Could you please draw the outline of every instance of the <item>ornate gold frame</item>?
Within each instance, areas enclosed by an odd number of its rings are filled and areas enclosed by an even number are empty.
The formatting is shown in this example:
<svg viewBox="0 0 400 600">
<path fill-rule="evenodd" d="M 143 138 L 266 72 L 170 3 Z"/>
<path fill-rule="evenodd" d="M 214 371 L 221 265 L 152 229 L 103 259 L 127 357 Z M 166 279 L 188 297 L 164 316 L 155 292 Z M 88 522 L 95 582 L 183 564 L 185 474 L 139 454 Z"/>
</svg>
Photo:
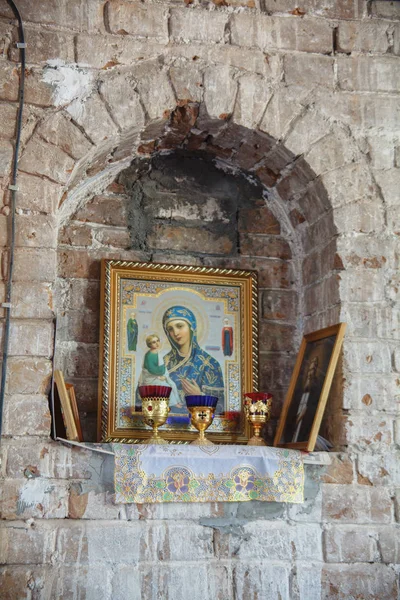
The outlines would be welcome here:
<svg viewBox="0 0 400 600">
<path fill-rule="evenodd" d="M 333 378 L 342 345 L 346 327 L 346 323 L 340 323 L 335 325 L 304 335 L 294 369 L 287 394 L 284 403 L 276 434 L 274 440 L 274 446 L 290 448 L 312 452 L 314 449 Z M 335 340 L 330 357 L 321 392 L 318 399 L 317 405 L 313 419 L 310 433 L 307 441 L 280 443 L 283 435 L 288 424 L 288 414 L 292 403 L 301 369 L 308 344 L 317 341 L 331 337 L 335 335 Z"/>
<path fill-rule="evenodd" d="M 151 431 L 116 427 L 116 386 L 118 339 L 118 316 L 120 312 L 119 284 L 122 277 L 149 281 L 174 282 L 181 284 L 208 284 L 237 286 L 240 291 L 241 337 L 240 359 L 241 365 L 241 407 L 243 407 L 243 393 L 258 390 L 258 301 L 257 272 L 250 271 L 194 266 L 132 262 L 113 260 L 103 260 L 101 272 L 101 298 L 99 396 L 98 439 L 105 442 L 136 443 L 151 436 Z M 246 443 L 250 434 L 249 424 L 242 418 L 243 427 L 239 435 L 228 432 L 209 433 L 208 437 L 213 441 L 221 443 Z M 162 436 L 166 439 L 177 443 L 192 441 L 198 432 L 178 431 L 166 431 L 162 430 Z"/>
</svg>

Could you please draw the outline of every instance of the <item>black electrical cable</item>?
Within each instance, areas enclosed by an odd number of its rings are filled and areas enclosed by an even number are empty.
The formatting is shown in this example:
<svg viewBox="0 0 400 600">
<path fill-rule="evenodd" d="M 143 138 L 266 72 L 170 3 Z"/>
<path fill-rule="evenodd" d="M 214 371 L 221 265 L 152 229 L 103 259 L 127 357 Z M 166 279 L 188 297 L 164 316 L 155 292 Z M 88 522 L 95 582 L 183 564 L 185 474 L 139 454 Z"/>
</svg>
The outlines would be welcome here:
<svg viewBox="0 0 400 600">
<path fill-rule="evenodd" d="M 25 67 L 25 40 L 22 20 L 19 12 L 13 0 L 7 0 L 18 22 L 19 36 L 18 47 L 20 51 L 20 59 L 21 67 L 19 85 L 19 103 L 16 127 L 16 135 L 14 151 L 11 184 L 9 188 L 11 192 L 11 210 L 10 245 L 8 271 L 8 277 L 6 286 L 5 303 L 5 322 L 3 342 L 3 355 L 0 389 L 0 437 L 2 429 L 3 409 L 6 383 L 7 367 L 9 348 L 11 309 L 12 282 L 14 266 L 16 215 L 16 188 L 18 165 L 18 158 L 22 125 L 22 116 L 24 101 Z"/>
</svg>

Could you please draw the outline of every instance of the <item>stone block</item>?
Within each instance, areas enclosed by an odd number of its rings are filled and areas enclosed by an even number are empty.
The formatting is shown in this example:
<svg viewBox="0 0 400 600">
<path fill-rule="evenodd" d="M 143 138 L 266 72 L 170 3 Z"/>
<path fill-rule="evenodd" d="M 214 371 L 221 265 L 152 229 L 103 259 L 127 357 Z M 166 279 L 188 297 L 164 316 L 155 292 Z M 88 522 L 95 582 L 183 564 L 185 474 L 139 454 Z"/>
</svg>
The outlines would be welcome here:
<svg viewBox="0 0 400 600">
<path fill-rule="evenodd" d="M 327 307 L 331 307 L 339 303 L 339 290 L 337 276 L 333 275 L 309 286 L 305 291 L 304 297 L 305 311 L 309 314 L 327 309 Z"/>
<path fill-rule="evenodd" d="M 59 235 L 59 243 L 65 245 L 71 246 L 86 247 L 91 247 L 93 239 L 92 241 L 93 229 L 89 226 L 78 223 L 74 223 L 70 223 L 62 228 Z"/>
<path fill-rule="evenodd" d="M 393 20 L 399 20 L 400 16 L 397 4 L 393 2 L 388 2 L 385 0 L 373 0 L 371 3 L 371 15 L 375 17 L 385 18 Z"/>
<path fill-rule="evenodd" d="M 52 370 L 50 361 L 44 358 L 28 357 L 21 358 L 15 357 L 11 357 L 8 362 L 8 385 L 7 392 L 10 394 L 43 394 L 49 391 Z"/>
<path fill-rule="evenodd" d="M 256 128 L 263 116 L 264 112 L 269 100 L 272 95 L 272 91 L 265 79 L 255 74 L 247 74 L 239 78 L 239 87 L 233 117 L 235 123 L 251 129 Z"/>
<path fill-rule="evenodd" d="M 28 0 L 22 0 L 19 6 L 19 10 L 24 16 L 25 22 L 53 25 L 64 27 L 68 24 L 69 29 L 82 30 L 91 30 L 98 26 L 102 15 L 98 8 L 102 8 L 102 3 L 96 0 L 90 5 L 82 7 L 80 0 L 72 0 L 66 5 L 61 5 L 55 0 L 50 0 L 46 4 L 45 10 L 38 12 L 36 7 Z M 14 15 L 9 7 L 2 9 L 0 14 L 12 19 Z"/>
<path fill-rule="evenodd" d="M 380 199 L 366 201 L 362 198 L 359 202 L 350 204 L 339 208 L 335 212 L 335 223 L 339 231 L 346 233 L 378 233 L 384 229 L 384 209 Z"/>
<path fill-rule="evenodd" d="M 78 221 L 82 221 L 92 223 L 96 223 L 118 227 L 126 227 L 128 223 L 127 220 L 127 202 L 124 198 L 103 196 L 95 196 L 90 200 L 81 208 L 77 212 L 72 218 Z"/>
<path fill-rule="evenodd" d="M 127 129 L 131 127 L 142 128 L 145 123 L 145 116 L 140 102 L 139 95 L 135 89 L 135 83 L 131 79 L 128 74 L 118 71 L 113 70 L 113 72 L 107 73 L 101 78 L 100 89 L 100 93 L 107 103 L 115 120 L 122 129 Z"/>
<path fill-rule="evenodd" d="M 17 106 L 13 104 L 2 103 L 0 106 L 0 121 L 2 124 L 2 128 L 0 133 L 0 137 L 6 139 L 10 140 L 14 138 L 15 134 L 16 121 L 17 113 Z"/>
<path fill-rule="evenodd" d="M 53 214 L 57 207 L 59 198 L 61 198 L 63 191 L 63 187 L 39 176 L 35 176 L 24 173 L 19 173 L 18 178 L 18 193 L 16 196 L 16 201 L 17 209 L 22 210 L 26 210 L 32 212 L 39 212 L 43 214 Z"/>
<path fill-rule="evenodd" d="M 260 351 L 278 352 L 292 352 L 294 349 L 294 340 L 296 331 L 293 326 L 270 322 L 261 321 L 259 325 L 259 335 Z"/>
<path fill-rule="evenodd" d="M 65 519 L 67 515 L 68 489 L 68 483 L 63 481 L 57 482 L 39 477 L 33 477 L 30 479 L 19 479 L 5 480 L 3 486 L 1 504 L 1 518 L 5 520 L 12 521 L 19 519 Z"/>
<path fill-rule="evenodd" d="M 232 114 L 236 98 L 237 84 L 233 77 L 234 73 L 230 67 L 223 65 L 207 68 L 204 75 L 204 98 L 205 106 L 209 116 L 224 120 Z"/>
<path fill-rule="evenodd" d="M 366 375 L 375 373 L 383 374 L 387 374 L 391 372 L 391 354 L 390 349 L 387 343 L 381 341 L 371 342 L 363 342 L 347 341 L 343 347 L 344 359 L 352 373 L 362 373 Z"/>
<path fill-rule="evenodd" d="M 53 350 L 53 324 L 42 320 L 36 321 L 23 319 L 11 320 L 9 356 L 43 356 L 51 358 Z"/>
<path fill-rule="evenodd" d="M 15 282 L 13 285 L 13 309 L 12 314 L 14 318 L 48 319 L 52 318 L 54 314 L 53 309 L 53 292 L 51 283 L 31 282 Z"/>
<path fill-rule="evenodd" d="M 374 20 L 369 22 L 345 21 L 339 23 L 337 38 L 337 52 L 342 52 L 347 54 L 354 53 L 366 53 L 368 52 L 382 54 L 389 52 L 391 47 L 389 39 L 389 35 L 392 25 L 386 21 Z"/>
<path fill-rule="evenodd" d="M 24 567 L 13 565 L 9 567 L 0 567 L 0 595 L 3 600 L 13 600 L 25 597 L 33 592 L 38 595 L 43 593 L 44 582 L 47 577 L 50 577 L 50 572 L 46 567 L 36 566 L 32 569 L 31 565 Z"/>
<path fill-rule="evenodd" d="M 374 176 L 377 182 L 384 197 L 385 201 L 388 206 L 393 206 L 398 208 L 399 202 L 400 168 L 394 168 L 380 172 L 381 171 L 375 171 Z"/>
<path fill-rule="evenodd" d="M 16 242 L 17 246 L 22 247 L 55 248 L 57 244 L 57 225 L 54 217 L 47 215 L 33 215 L 19 214 L 16 219 Z"/>
<path fill-rule="evenodd" d="M 206 248 L 208 254 L 231 254 L 234 250 L 233 242 L 231 238 L 218 232 L 211 232 L 206 229 L 194 228 L 188 228 L 181 226 L 155 224 L 147 238 L 147 242 L 150 248 L 195 252 L 199 252 L 199 249 Z"/>
<path fill-rule="evenodd" d="M 261 234 L 240 234 L 240 253 L 244 255 L 253 256 L 262 256 L 274 258 L 287 259 L 292 257 L 291 249 L 287 241 L 277 236 L 265 236 Z"/>
<path fill-rule="evenodd" d="M 43 79 L 43 72 L 41 68 L 36 67 L 32 67 L 26 70 L 25 83 L 25 92 L 24 96 L 26 104 L 33 104 L 33 105 L 46 108 L 54 105 L 53 96 L 53 87 Z"/>
<path fill-rule="evenodd" d="M 167 74 L 166 70 L 162 69 L 158 60 L 146 60 L 134 68 L 133 75 L 138 82 L 138 90 L 144 106 L 148 114 L 151 119 L 161 118 L 176 106 L 176 100 L 175 95 Z"/>
<path fill-rule="evenodd" d="M 374 197 L 375 191 L 371 176 L 366 167 L 361 164 L 351 164 L 340 167 L 342 168 L 322 175 L 321 180 L 327 191 L 333 207 L 335 208 L 339 206 L 353 202 L 362 198 L 364 202 Z"/>
<path fill-rule="evenodd" d="M 400 480 L 399 451 L 395 449 L 384 449 L 382 454 L 370 454 L 364 453 L 360 454 L 357 464 L 357 476 L 360 484 L 366 485 L 383 486 L 396 486 L 400 485 Z"/>
<path fill-rule="evenodd" d="M 316 0 L 310 10 L 311 14 L 334 19 L 359 19 L 366 15 L 366 10 L 365 3 L 360 0 L 339 0 L 336 2 L 331 2 L 328 4 L 322 0 Z"/>
<path fill-rule="evenodd" d="M 379 409 L 395 413 L 397 412 L 400 400 L 400 384 L 395 373 L 389 374 L 381 374 L 378 380 L 374 374 L 368 375 L 358 375 L 354 374 L 346 384 L 344 389 L 343 408 L 350 410 L 364 410 L 368 406 L 375 410 Z"/>
<path fill-rule="evenodd" d="M 170 34 L 173 41 L 184 42 L 223 43 L 224 40 L 225 26 L 228 20 L 228 14 L 224 12 L 212 11 L 208 11 L 184 8 L 182 9 L 172 8 L 170 18 Z"/>
<path fill-rule="evenodd" d="M 10 101 L 14 102 L 18 100 L 19 78 L 19 71 L 17 67 L 11 64 L 4 64 L 0 72 L 0 100 Z"/>
<path fill-rule="evenodd" d="M 21 436 L 27 435 L 38 436 L 48 436 L 50 432 L 51 421 L 49 409 L 49 402 L 47 397 L 43 395 L 26 395 L 17 394 L 13 395 L 7 395 L 5 400 L 4 415 L 4 422 L 3 431 L 4 435 Z"/>
<path fill-rule="evenodd" d="M 89 64 L 94 68 L 103 69 L 111 69 L 116 66 L 121 65 L 132 65 L 145 58 L 150 59 L 154 59 L 165 51 L 166 42 L 157 42 L 150 39 L 136 39 L 129 36 L 125 36 L 109 35 L 105 33 L 102 35 L 88 35 L 81 33 L 75 37 L 76 43 L 77 65 L 85 67 Z"/>
<path fill-rule="evenodd" d="M 4 563 L 20 565 L 25 564 L 50 564 L 52 555 L 55 547 L 56 530 L 51 531 L 50 529 L 32 527 L 20 521 L 18 521 L 9 526 L 6 524 L 3 528 L 2 534 L 4 543 L 1 562 Z"/>
<path fill-rule="evenodd" d="M 334 84 L 334 63 L 332 58 L 326 56 L 295 54 L 286 54 L 284 57 L 284 66 L 285 82 L 288 84 L 305 84 L 333 88 Z"/>
<path fill-rule="evenodd" d="M 29 26 L 24 28 L 24 34 L 25 40 L 30 51 L 26 53 L 26 59 L 29 64 L 37 64 L 44 63 L 50 60 L 55 59 L 61 60 L 67 63 L 74 63 L 74 44 L 72 35 L 58 31 L 50 31 L 43 28 L 39 30 Z M 19 49 L 13 46 L 10 53 L 10 59 L 15 62 L 20 62 Z M 16 31 L 13 36 L 16 43 L 19 39 Z"/>
<path fill-rule="evenodd" d="M 279 291 L 269 290 L 262 293 L 262 302 L 261 315 L 263 319 L 290 322 L 295 322 L 298 308 L 298 298 L 297 293 L 290 291 Z"/>
<path fill-rule="evenodd" d="M 60 360 L 65 377 L 88 378 L 95 378 L 98 374 L 98 356 L 99 352 L 97 344 L 90 344 L 78 343 L 66 348 L 60 344 Z"/>
<path fill-rule="evenodd" d="M 169 73 L 175 93 L 178 99 L 189 100 L 195 102 L 201 102 L 203 95 L 203 75 L 201 69 L 194 63 L 188 63 L 182 59 L 178 59 L 170 69 Z"/>
<path fill-rule="evenodd" d="M 355 485 L 349 485 L 323 484 L 323 502 L 322 506 L 323 513 L 322 517 L 329 522 L 352 523 L 356 524 L 375 523 L 380 523 L 387 524 L 392 522 L 392 514 L 393 508 L 389 489 L 383 487 L 375 488 L 369 486 Z"/>
<path fill-rule="evenodd" d="M 285 50 L 294 50 L 302 52 L 310 52 L 322 54 L 331 54 L 333 47 L 333 33 L 329 22 L 323 19 L 309 18 L 300 18 L 296 16 L 290 17 L 276 17 L 273 19 L 274 23 L 274 31 L 276 39 L 276 47 Z"/>
<path fill-rule="evenodd" d="M 239 231 L 252 234 L 255 233 L 259 233 L 273 235 L 280 235 L 280 225 L 277 219 L 269 208 L 263 207 L 259 208 L 244 209 L 240 210 L 239 215 L 238 227 Z"/>
<path fill-rule="evenodd" d="M 238 598 L 242 600 L 252 600 L 256 598 L 279 598 L 282 600 L 290 600 L 290 590 L 289 585 L 290 569 L 290 565 L 287 563 L 266 564 L 265 561 L 259 562 L 254 560 L 250 562 L 243 561 L 234 564 L 233 579 Z"/>
<path fill-rule="evenodd" d="M 349 444 L 360 450 L 381 451 L 386 451 L 393 441 L 393 419 L 384 413 L 376 415 L 360 416 L 355 414 L 351 415 L 347 422 L 347 435 Z"/>
<path fill-rule="evenodd" d="M 389 231 L 392 231 L 395 235 L 399 236 L 400 234 L 400 219 L 398 207 L 392 207 L 387 210 L 387 215 L 388 225 Z"/>
<path fill-rule="evenodd" d="M 93 281 L 82 279 L 73 279 L 67 282 L 59 279 L 59 288 L 57 291 L 57 303 L 65 310 L 79 310 L 86 309 L 89 311 L 93 311 L 99 314 L 100 285 L 99 281 Z"/>
<path fill-rule="evenodd" d="M 333 170 L 338 169 L 349 163 L 354 162 L 358 157 L 359 153 L 353 142 L 346 133 L 337 128 L 333 133 L 330 133 L 319 140 L 309 149 L 304 158 L 317 175 Z"/>
<path fill-rule="evenodd" d="M 20 160 L 19 168 L 33 175 L 44 175 L 54 182 L 64 184 L 67 180 L 74 166 L 74 160 L 63 151 L 55 146 L 46 143 L 38 137 L 34 137 L 29 142 Z"/>
<path fill-rule="evenodd" d="M 102 227 L 94 231 L 94 237 L 96 241 L 100 244 L 104 246 L 108 246 L 116 248 L 130 248 L 132 244 L 131 236 L 129 230 L 125 228 L 112 228 Z"/>
<path fill-rule="evenodd" d="M 353 564 L 349 565 L 327 565 L 323 567 L 322 574 L 322 596 L 323 600 L 338 600 L 343 598 L 360 597 L 364 600 L 375 600 L 377 597 L 380 600 L 392 600 L 396 597 L 398 589 L 395 571 L 390 567 L 386 565 L 376 564 L 364 564 L 356 565 Z"/>
<path fill-rule="evenodd" d="M 283 138 L 293 121 L 304 109 L 302 104 L 305 98 L 309 95 L 310 91 L 308 87 L 304 86 L 282 84 L 281 86 L 276 89 L 266 109 L 260 125 L 260 129 L 268 133 L 278 139 Z"/>
<path fill-rule="evenodd" d="M 67 107 L 67 111 L 84 131 L 86 135 L 93 144 L 98 144 L 116 135 L 118 130 L 117 127 L 111 118 L 99 94 L 96 92 L 83 102 L 79 100 L 75 100 Z M 101 127 L 98 126 L 101 122 Z"/>
<path fill-rule="evenodd" d="M 17 248 L 15 252 L 15 261 L 14 280 L 20 282 L 28 281 L 45 282 L 51 282 L 55 279 L 56 269 L 56 255 L 54 250 L 50 249 L 22 248 Z"/>
<path fill-rule="evenodd" d="M 87 486 L 82 486 L 78 483 L 70 486 L 70 492 L 68 508 L 68 517 L 71 519 L 110 520 L 126 520 L 126 505 L 119 505 L 115 504 L 115 495 L 109 491 L 103 492 L 97 490 L 83 491 L 91 486 L 89 482 Z M 130 513 L 130 521 L 132 517 Z"/>
<path fill-rule="evenodd" d="M 58 275 L 63 278 L 86 278 L 99 280 L 100 276 L 100 261 L 101 255 L 97 252 L 89 252 L 85 250 L 71 249 L 58 251 Z"/>
<path fill-rule="evenodd" d="M 345 454 L 338 454 L 330 453 L 331 459 L 331 464 L 327 466 L 323 475 L 321 480 L 325 483 L 338 484 L 349 484 L 353 483 L 354 477 L 354 464 L 351 458 Z"/>
<path fill-rule="evenodd" d="M 296 590 L 297 596 L 299 600 L 307 600 L 311 598 L 321 598 L 321 578 L 322 564 L 315 564 L 298 560 L 296 563 L 296 573 L 293 582 L 293 589 Z"/>
<path fill-rule="evenodd" d="M 339 85 L 342 90 L 357 91 L 355 90 L 377 92 L 395 92 L 400 90 L 398 82 L 400 73 L 400 68 L 397 59 L 393 58 L 360 56 L 355 57 L 339 58 L 337 62 L 338 68 L 338 79 Z"/>
<path fill-rule="evenodd" d="M 249 12 L 241 12 L 233 15 L 230 22 L 231 34 L 231 43 L 238 46 L 244 47 L 257 48 L 264 51 L 275 47 L 273 35 L 272 31 L 273 21 L 270 16 L 253 14 Z"/>
<path fill-rule="evenodd" d="M 399 564 L 400 560 L 400 528 L 397 526 L 393 527 L 379 527 L 379 547 L 382 558 L 382 562 L 389 564 Z"/>
<path fill-rule="evenodd" d="M 106 4 L 108 25 L 111 33 L 122 34 L 127 34 L 138 37 L 145 38 L 155 38 L 161 41 L 168 41 L 168 29 L 167 20 L 168 14 L 167 7 L 161 7 L 154 5 L 143 6 L 140 2 L 129 2 L 118 0 L 112 0 Z"/>
<path fill-rule="evenodd" d="M 368 563 L 379 562 L 380 556 L 378 548 L 376 531 L 372 530 L 370 526 L 352 525 L 335 525 L 330 529 L 326 530 L 324 534 L 325 552 L 325 560 L 329 563 Z"/>
<path fill-rule="evenodd" d="M 385 132 L 381 135 L 373 134 L 366 137 L 368 146 L 368 153 L 373 169 L 382 170 L 387 170 L 395 166 L 400 166 L 396 164 L 396 147 L 397 141 L 396 136 L 391 133 Z"/>
<path fill-rule="evenodd" d="M 313 110 L 307 110 L 301 118 L 300 117 L 294 122 L 293 126 L 285 140 L 285 146 L 295 155 L 301 155 L 308 151 L 310 147 L 326 136 L 330 130 L 330 125 L 326 120 L 320 117 Z"/>
<path fill-rule="evenodd" d="M 150 598 L 154 592 L 161 597 L 167 593 L 170 597 L 173 596 L 175 600 L 184 600 L 190 597 L 194 600 L 201 600 L 204 596 L 218 600 L 225 600 L 230 597 L 233 585 L 230 567 L 213 561 L 205 562 L 164 563 L 160 561 L 155 564 L 141 565 L 139 569 L 141 574 L 141 598 Z"/>
<path fill-rule="evenodd" d="M 44 123 L 38 130 L 40 135 L 45 141 L 59 147 L 64 152 L 74 159 L 78 160 L 92 149 L 92 144 L 87 138 L 71 121 L 67 116 L 60 112 L 58 112 Z"/>
<path fill-rule="evenodd" d="M 374 272 L 370 270 L 363 270 L 363 271 L 352 269 L 341 273 L 340 287 L 343 300 L 353 302 L 361 302 L 382 301 L 385 297 L 383 286 L 383 278 L 380 272 Z"/>
<path fill-rule="evenodd" d="M 0 176 L 3 177 L 8 176 L 11 168 L 13 157 L 13 146 L 9 141 L 5 140 L 0 140 Z"/>
<path fill-rule="evenodd" d="M 63 312 L 59 318 L 57 327 L 59 332 L 58 340 L 61 342 L 68 341 L 72 341 L 86 343 L 97 343 L 99 338 L 99 313 L 86 311 L 82 310 Z"/>
</svg>

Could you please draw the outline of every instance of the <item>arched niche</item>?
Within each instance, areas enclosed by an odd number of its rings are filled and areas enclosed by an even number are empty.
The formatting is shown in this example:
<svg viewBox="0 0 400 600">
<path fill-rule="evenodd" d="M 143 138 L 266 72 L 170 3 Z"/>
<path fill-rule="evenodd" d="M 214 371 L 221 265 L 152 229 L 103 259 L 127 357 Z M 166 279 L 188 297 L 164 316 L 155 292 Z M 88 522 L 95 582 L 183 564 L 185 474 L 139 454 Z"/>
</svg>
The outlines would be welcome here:
<svg viewBox="0 0 400 600">
<path fill-rule="evenodd" d="M 87 439 L 94 439 L 97 401 L 99 275 L 101 258 L 207 265 L 258 270 L 259 275 L 260 335 L 260 385 L 274 394 L 274 414 L 267 433 L 271 436 L 279 414 L 303 332 L 330 325 L 339 320 L 338 272 L 341 268 L 336 253 L 336 233 L 329 198 L 320 180 L 301 156 L 296 156 L 272 136 L 235 124 L 228 118 L 210 118 L 202 104 L 184 102 L 161 119 L 152 120 L 140 134 L 134 129 L 98 145 L 77 163 L 59 207 L 59 221 L 57 297 L 59 321 L 56 361 L 76 388 Z"/>
</svg>

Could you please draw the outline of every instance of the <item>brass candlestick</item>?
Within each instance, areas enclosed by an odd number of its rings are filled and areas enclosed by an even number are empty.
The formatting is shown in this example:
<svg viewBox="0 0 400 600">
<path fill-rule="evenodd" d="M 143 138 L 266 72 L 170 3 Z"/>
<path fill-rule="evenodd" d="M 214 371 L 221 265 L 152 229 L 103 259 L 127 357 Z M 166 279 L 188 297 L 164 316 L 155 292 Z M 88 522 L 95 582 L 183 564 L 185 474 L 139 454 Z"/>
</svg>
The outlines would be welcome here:
<svg viewBox="0 0 400 600">
<path fill-rule="evenodd" d="M 267 446 L 261 436 L 261 430 L 264 425 L 270 418 L 271 402 L 272 394 L 257 392 L 253 393 L 245 394 L 245 400 L 244 407 L 246 418 L 253 427 L 253 436 L 248 440 L 248 445 L 263 446 Z"/>
<path fill-rule="evenodd" d="M 191 415 L 191 423 L 199 432 L 199 436 L 190 444 L 197 445 L 214 445 L 210 440 L 206 438 L 204 433 L 211 423 L 212 423 L 214 415 L 215 407 L 205 406 L 194 406 L 192 407 L 188 406 L 188 410 L 190 411 Z"/>
<path fill-rule="evenodd" d="M 142 413 L 146 424 L 153 428 L 153 435 L 142 443 L 147 444 L 168 444 L 168 442 L 159 435 L 158 428 L 166 422 L 170 411 L 169 404 L 169 399 L 164 397 L 150 397 L 146 398 L 142 398 Z"/>
</svg>

